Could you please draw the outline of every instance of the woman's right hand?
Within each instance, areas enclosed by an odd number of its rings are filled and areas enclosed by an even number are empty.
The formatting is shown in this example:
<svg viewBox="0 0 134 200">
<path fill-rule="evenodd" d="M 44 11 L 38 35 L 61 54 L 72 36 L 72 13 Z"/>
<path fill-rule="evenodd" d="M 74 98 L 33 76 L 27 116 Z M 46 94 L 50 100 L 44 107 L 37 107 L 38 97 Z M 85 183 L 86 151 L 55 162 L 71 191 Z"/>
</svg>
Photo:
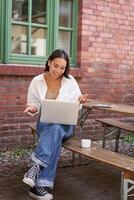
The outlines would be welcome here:
<svg viewBox="0 0 134 200">
<path fill-rule="evenodd" d="M 27 105 L 25 111 L 24 109 L 24 113 L 31 114 L 31 115 L 36 113 L 38 110 L 36 106 L 32 105 Z"/>
</svg>

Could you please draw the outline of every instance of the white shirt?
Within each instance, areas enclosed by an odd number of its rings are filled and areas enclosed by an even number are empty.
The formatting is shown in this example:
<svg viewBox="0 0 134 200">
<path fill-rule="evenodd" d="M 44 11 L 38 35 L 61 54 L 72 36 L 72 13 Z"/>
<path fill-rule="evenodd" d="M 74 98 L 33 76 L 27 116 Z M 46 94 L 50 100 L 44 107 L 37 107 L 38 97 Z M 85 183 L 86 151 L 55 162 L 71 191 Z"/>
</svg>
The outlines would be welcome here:
<svg viewBox="0 0 134 200">
<path fill-rule="evenodd" d="M 39 112 L 42 100 L 45 99 L 46 93 L 48 88 L 46 82 L 44 78 L 44 74 L 40 74 L 40 75 L 34 77 L 30 84 L 29 88 L 28 89 L 27 105 L 33 105 L 37 107 L 38 111 Z M 81 92 L 78 85 L 76 81 L 72 75 L 69 75 L 69 78 L 67 78 L 63 77 L 61 83 L 61 88 L 60 88 L 58 96 L 57 96 L 56 100 L 63 101 L 77 101 L 79 96 L 81 95 Z"/>
</svg>

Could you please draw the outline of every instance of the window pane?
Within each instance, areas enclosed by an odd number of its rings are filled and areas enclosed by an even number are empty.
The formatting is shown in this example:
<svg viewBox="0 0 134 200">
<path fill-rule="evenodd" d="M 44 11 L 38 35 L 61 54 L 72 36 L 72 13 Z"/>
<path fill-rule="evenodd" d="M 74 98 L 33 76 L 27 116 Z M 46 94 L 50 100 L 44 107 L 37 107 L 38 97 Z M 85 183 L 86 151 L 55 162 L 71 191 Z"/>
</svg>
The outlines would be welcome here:
<svg viewBox="0 0 134 200">
<path fill-rule="evenodd" d="M 13 25 L 12 28 L 12 39 L 11 52 L 17 54 L 27 54 L 27 28 L 24 26 L 19 25 L 17 26 L 18 25 Z"/>
<path fill-rule="evenodd" d="M 35 23 L 46 24 L 46 0 L 33 0 L 32 3 L 33 1 L 32 6 L 32 22 Z"/>
<path fill-rule="evenodd" d="M 28 21 L 28 0 L 12 0 L 12 19 L 18 21 Z"/>
<path fill-rule="evenodd" d="M 70 32 L 60 31 L 59 30 L 59 35 L 58 48 L 64 49 L 70 56 L 71 51 L 70 53 L 70 51 L 71 41 L 72 43 L 71 38 L 71 33 Z"/>
<path fill-rule="evenodd" d="M 31 50 L 31 54 L 34 55 L 42 56 L 46 56 L 46 30 L 39 28 L 41 29 L 37 28 L 32 28 L 32 39 Z"/>
<path fill-rule="evenodd" d="M 59 15 L 59 26 L 68 27 L 72 27 L 72 20 L 73 8 L 73 4 L 71 0 L 60 0 Z"/>
</svg>

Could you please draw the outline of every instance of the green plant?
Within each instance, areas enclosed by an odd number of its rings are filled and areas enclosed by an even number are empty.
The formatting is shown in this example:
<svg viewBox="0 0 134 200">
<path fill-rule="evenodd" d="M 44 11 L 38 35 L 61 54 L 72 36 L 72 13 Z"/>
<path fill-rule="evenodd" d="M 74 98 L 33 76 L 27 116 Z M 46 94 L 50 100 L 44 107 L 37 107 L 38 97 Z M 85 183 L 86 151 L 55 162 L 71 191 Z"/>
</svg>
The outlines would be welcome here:
<svg viewBox="0 0 134 200">
<path fill-rule="evenodd" d="M 21 157 L 24 156 L 25 152 L 26 154 L 26 149 L 25 149 L 22 147 L 16 147 L 13 151 L 14 157 L 19 156 Z"/>
<path fill-rule="evenodd" d="M 134 136 L 130 135 L 126 135 L 128 136 L 124 136 L 123 139 L 122 137 L 123 141 L 133 144 L 134 142 Z"/>
</svg>

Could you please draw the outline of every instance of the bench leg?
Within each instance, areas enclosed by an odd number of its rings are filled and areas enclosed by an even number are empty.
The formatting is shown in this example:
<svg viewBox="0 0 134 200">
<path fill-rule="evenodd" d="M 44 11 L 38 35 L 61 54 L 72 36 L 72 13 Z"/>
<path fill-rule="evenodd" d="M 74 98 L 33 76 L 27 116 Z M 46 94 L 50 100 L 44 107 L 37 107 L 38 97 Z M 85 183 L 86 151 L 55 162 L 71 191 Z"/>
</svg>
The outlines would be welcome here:
<svg viewBox="0 0 134 200">
<path fill-rule="evenodd" d="M 121 200 L 128 200 L 128 197 L 132 197 L 133 196 L 134 198 L 134 192 L 132 192 L 134 189 L 134 173 L 128 172 L 129 171 L 124 171 L 123 173 L 122 171 L 121 184 Z"/>
<path fill-rule="evenodd" d="M 36 131 L 33 129 L 32 130 L 33 140 L 33 145 L 35 148 L 37 141 Z"/>
<path fill-rule="evenodd" d="M 102 147 L 105 148 L 105 144 L 106 138 L 107 138 L 112 135 L 116 133 L 118 130 L 119 129 L 115 128 L 111 130 L 108 131 L 108 127 L 113 127 L 108 125 L 104 123 L 103 122 L 104 129 L 103 142 Z"/>
<path fill-rule="evenodd" d="M 124 172 L 122 172 L 121 183 L 121 200 L 128 200 L 127 189 L 128 191 L 128 182 L 126 178 L 124 176 Z"/>
<path fill-rule="evenodd" d="M 34 128 L 30 126 L 28 126 L 31 130 L 32 135 L 33 139 L 33 147 L 35 147 L 37 143 L 37 136 L 35 128 Z"/>
<path fill-rule="evenodd" d="M 128 187 L 128 183 L 127 179 L 124 179 L 124 183 L 123 192 L 123 198 L 124 196 L 123 200 L 127 200 L 128 199 L 127 196 L 128 198 L 127 191 Z"/>
<path fill-rule="evenodd" d="M 116 137 L 115 146 L 115 152 L 118 152 L 119 144 L 120 135 L 121 131 L 119 128 L 116 133 Z"/>
<path fill-rule="evenodd" d="M 72 152 L 72 164 L 76 163 L 75 162 L 75 152 Z"/>
<path fill-rule="evenodd" d="M 81 125 L 80 128 L 80 141 L 83 137 L 83 125 Z M 82 156 L 83 155 L 79 154 L 79 164 L 82 164 Z"/>
<path fill-rule="evenodd" d="M 103 143 L 102 147 L 105 148 L 105 142 L 106 138 L 105 135 L 106 137 L 107 125 L 106 124 L 102 125 L 104 126 L 104 130 Z"/>
</svg>

